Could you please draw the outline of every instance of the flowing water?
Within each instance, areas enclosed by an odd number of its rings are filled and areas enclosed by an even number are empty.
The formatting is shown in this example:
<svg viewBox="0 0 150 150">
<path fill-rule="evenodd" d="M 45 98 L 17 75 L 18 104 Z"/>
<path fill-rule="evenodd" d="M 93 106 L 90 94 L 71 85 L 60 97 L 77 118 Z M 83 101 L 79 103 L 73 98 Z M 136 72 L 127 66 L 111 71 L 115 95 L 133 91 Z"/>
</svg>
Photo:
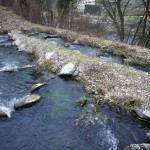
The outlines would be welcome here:
<svg viewBox="0 0 150 150">
<path fill-rule="evenodd" d="M 111 53 L 109 53 L 102 51 L 98 48 L 93 47 L 89 46 L 82 45 L 69 43 L 65 40 L 64 39 L 59 37 L 51 38 L 49 37 L 52 36 L 46 33 L 39 33 L 33 36 L 34 37 L 41 39 L 46 39 L 46 41 L 52 44 L 56 45 L 63 46 L 67 47 L 68 50 L 75 50 L 79 51 L 84 54 L 91 56 L 101 57 L 99 58 L 102 59 L 106 61 L 108 61 L 112 63 L 122 64 L 123 66 L 124 62 L 124 59 L 126 58 L 119 56 L 114 55 Z M 128 66 L 129 68 L 132 67 L 139 70 L 150 73 L 150 66 L 148 65 L 143 66 L 141 65 L 131 65 L 133 66 Z"/>
<path fill-rule="evenodd" d="M 13 111 L 10 118 L 0 118 L 0 150 L 14 150 L 18 149 L 25 150 L 60 150 L 101 150 L 120 150 L 124 147 L 129 145 L 132 143 L 137 143 L 148 142 L 146 135 L 147 129 L 138 125 L 127 113 L 116 110 L 104 104 L 100 109 L 98 113 L 93 113 L 92 109 L 93 107 L 90 100 L 86 106 L 82 108 L 75 103 L 81 96 L 85 96 L 90 99 L 89 95 L 84 90 L 83 86 L 74 80 L 66 80 L 57 76 L 53 79 L 49 80 L 47 84 L 36 92 L 42 96 L 41 101 L 33 106 L 28 108 L 21 108 L 15 111 L 13 109 L 13 101 L 20 100 L 25 96 L 30 94 L 30 90 L 33 84 L 47 80 L 46 74 L 37 73 L 36 68 L 20 69 L 19 68 L 24 65 L 34 65 L 34 63 L 28 54 L 22 52 L 18 52 L 15 47 L 0 47 L 0 62 L 1 66 L 0 77 L 0 109 L 5 108 L 6 111 Z M 16 68 L 12 71 L 8 71 L 8 69 Z M 7 66 L 7 71 L 4 70 L 4 66 Z"/>
</svg>

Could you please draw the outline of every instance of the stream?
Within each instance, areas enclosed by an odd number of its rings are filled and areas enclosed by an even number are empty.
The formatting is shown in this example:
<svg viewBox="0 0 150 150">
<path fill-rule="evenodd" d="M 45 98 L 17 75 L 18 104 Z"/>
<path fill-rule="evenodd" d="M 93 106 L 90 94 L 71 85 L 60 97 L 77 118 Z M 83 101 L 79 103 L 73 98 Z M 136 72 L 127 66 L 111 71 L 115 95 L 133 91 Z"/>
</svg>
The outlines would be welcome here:
<svg viewBox="0 0 150 150">
<path fill-rule="evenodd" d="M 84 54 L 90 56 L 95 56 L 106 61 L 108 61 L 112 63 L 115 63 L 124 65 L 124 60 L 125 58 L 121 56 L 117 56 L 112 54 L 112 53 L 105 52 L 99 49 L 99 48 L 88 46 L 76 44 L 70 43 L 64 39 L 60 37 L 55 37 L 52 35 L 45 33 L 41 33 L 43 32 L 39 33 L 38 33 L 34 35 L 32 35 L 32 37 L 40 39 L 43 39 L 52 44 L 59 46 L 63 46 L 67 48 L 69 50 L 74 50 L 79 51 Z M 127 67 L 132 67 L 138 70 L 140 70 L 145 72 L 150 73 L 150 66 L 148 65 L 142 66 L 144 65 L 130 65 Z"/>
<path fill-rule="evenodd" d="M 146 136 L 147 128 L 139 124 L 128 114 L 122 110 L 116 110 L 107 105 L 103 105 L 96 114 L 93 111 L 93 104 L 89 101 L 87 105 L 82 108 L 77 105 L 77 101 L 80 97 L 85 96 L 90 100 L 90 97 L 85 91 L 82 85 L 73 79 L 67 79 L 56 76 L 52 79 L 46 76 L 55 76 L 51 73 L 47 74 L 37 71 L 34 62 L 29 54 L 17 51 L 16 47 L 9 45 L 0 47 L 0 110 L 5 107 L 12 111 L 9 118 L 0 118 L 0 150 L 31 150 L 59 150 L 57 149 L 66 150 L 120 150 L 129 145 L 135 143 L 143 143 L 148 142 L 148 138 Z M 42 98 L 39 103 L 37 103 L 31 107 L 24 108 L 20 108 L 16 110 L 13 109 L 13 103 L 30 94 L 31 88 L 35 83 L 47 81 L 47 84 L 37 91 L 35 93 L 41 94 Z M 0 44 L 11 42 L 7 35 L 0 36 Z M 29 68 L 21 69 L 21 67 L 27 65 L 34 66 Z"/>
</svg>

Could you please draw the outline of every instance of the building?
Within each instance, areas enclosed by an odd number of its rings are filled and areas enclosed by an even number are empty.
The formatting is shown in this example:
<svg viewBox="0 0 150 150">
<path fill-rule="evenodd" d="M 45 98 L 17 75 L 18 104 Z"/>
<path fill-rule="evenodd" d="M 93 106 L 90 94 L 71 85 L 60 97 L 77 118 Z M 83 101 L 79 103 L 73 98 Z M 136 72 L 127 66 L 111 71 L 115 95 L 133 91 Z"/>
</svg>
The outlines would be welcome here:
<svg viewBox="0 0 150 150">
<path fill-rule="evenodd" d="M 81 0 L 78 5 L 77 8 L 79 12 L 84 12 L 85 6 L 86 5 L 95 5 L 95 0 Z"/>
</svg>

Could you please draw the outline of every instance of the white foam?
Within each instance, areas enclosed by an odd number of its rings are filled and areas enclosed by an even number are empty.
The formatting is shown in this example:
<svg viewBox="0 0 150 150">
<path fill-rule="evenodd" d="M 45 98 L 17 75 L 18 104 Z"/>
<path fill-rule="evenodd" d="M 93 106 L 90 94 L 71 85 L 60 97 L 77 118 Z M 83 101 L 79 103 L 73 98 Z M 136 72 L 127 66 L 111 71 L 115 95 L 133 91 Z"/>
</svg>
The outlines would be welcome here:
<svg viewBox="0 0 150 150">
<path fill-rule="evenodd" d="M 13 111 L 14 111 L 12 103 L 9 104 L 8 102 L 8 106 L 3 105 L 5 104 L 0 104 L 0 112 L 3 112 L 4 113 L 10 118 Z"/>
<path fill-rule="evenodd" d="M 27 95 L 21 98 L 17 98 L 19 99 L 15 98 L 8 102 L 5 102 L 5 104 L 1 103 L 0 104 L 0 112 L 4 113 L 5 114 L 10 118 L 12 113 L 14 110 L 14 106 L 15 104 L 23 102 L 26 98 L 30 96 L 31 95 Z"/>
<path fill-rule="evenodd" d="M 100 121 L 98 121 L 98 125 L 99 124 L 101 128 L 99 132 L 97 133 L 97 137 L 100 137 L 99 143 L 105 145 L 107 145 L 109 147 L 108 150 L 117 150 L 119 141 L 112 132 L 108 126 L 106 126 L 106 124 L 104 122 Z"/>
<path fill-rule="evenodd" d="M 18 69 L 17 63 L 15 62 L 7 63 L 9 62 L 3 62 L 4 66 L 5 67 L 0 68 L 1 73 L 3 71 L 12 71 L 10 70 L 14 71 L 17 71 Z"/>
<path fill-rule="evenodd" d="M 25 99 L 31 95 L 26 95 L 21 98 L 17 98 L 19 99 L 15 98 L 12 100 L 13 105 L 23 102 L 24 102 Z"/>
</svg>

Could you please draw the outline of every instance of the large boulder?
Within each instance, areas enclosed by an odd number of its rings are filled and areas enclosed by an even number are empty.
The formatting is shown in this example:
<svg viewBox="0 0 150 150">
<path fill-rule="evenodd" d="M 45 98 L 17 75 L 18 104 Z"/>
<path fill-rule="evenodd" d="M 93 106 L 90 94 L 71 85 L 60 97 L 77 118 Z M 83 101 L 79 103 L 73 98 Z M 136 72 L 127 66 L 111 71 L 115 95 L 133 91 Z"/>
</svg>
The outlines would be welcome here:
<svg viewBox="0 0 150 150">
<path fill-rule="evenodd" d="M 38 94 L 31 94 L 33 95 L 28 95 L 21 99 L 14 102 L 14 106 L 15 108 L 26 107 L 34 104 L 40 100 L 41 98 L 42 97 Z"/>
<path fill-rule="evenodd" d="M 150 144 L 147 144 L 143 143 L 141 144 L 132 144 L 129 146 L 123 149 L 126 150 L 150 150 Z"/>
<path fill-rule="evenodd" d="M 138 119 L 142 120 L 143 121 L 150 122 L 150 110 L 142 109 L 138 109 L 140 108 L 136 109 L 135 108 L 134 112 Z"/>
<path fill-rule="evenodd" d="M 61 76 L 62 75 L 73 75 L 76 69 L 76 68 L 75 64 L 71 63 L 66 64 L 63 68 L 62 66 L 62 69 L 60 71 L 59 75 Z"/>
</svg>

